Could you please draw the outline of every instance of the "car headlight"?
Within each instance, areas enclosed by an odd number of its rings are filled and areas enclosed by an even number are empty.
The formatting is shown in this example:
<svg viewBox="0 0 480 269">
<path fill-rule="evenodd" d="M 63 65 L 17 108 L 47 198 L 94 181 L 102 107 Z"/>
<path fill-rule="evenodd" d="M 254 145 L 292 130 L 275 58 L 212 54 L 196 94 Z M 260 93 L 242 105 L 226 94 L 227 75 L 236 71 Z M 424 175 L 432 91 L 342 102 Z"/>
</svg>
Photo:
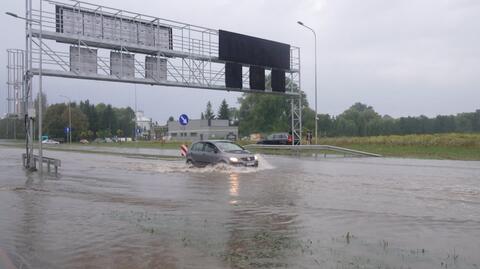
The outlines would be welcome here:
<svg viewBox="0 0 480 269">
<path fill-rule="evenodd" d="M 238 162 L 238 158 L 234 157 L 230 157 L 229 160 L 232 162 Z"/>
<path fill-rule="evenodd" d="M 258 156 L 256 155 L 254 155 L 254 159 L 257 160 L 258 160 Z"/>
</svg>

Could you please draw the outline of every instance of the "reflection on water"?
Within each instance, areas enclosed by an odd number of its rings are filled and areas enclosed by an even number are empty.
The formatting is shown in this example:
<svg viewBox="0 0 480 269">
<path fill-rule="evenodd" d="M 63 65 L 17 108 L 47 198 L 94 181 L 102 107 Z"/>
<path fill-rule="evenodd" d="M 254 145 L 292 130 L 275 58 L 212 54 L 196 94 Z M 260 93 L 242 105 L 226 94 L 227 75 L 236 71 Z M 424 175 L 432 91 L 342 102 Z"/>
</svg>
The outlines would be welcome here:
<svg viewBox="0 0 480 269">
<path fill-rule="evenodd" d="M 277 157 L 260 158 L 260 169 L 223 166 L 193 168 L 180 161 L 166 161 L 139 159 L 116 156 L 60 152 L 48 152 L 48 156 L 63 159 L 59 178 L 29 173 L 20 168 L 21 149 L 0 147 L 0 269 L 4 252 L 17 267 L 22 263 L 30 268 L 404 268 L 478 268 L 480 264 L 480 211 L 480 163 L 398 159 L 325 159 Z"/>
<path fill-rule="evenodd" d="M 239 178 L 238 174 L 234 173 L 231 173 L 229 177 L 230 179 L 230 195 L 235 197 L 238 196 L 239 184 Z"/>
</svg>

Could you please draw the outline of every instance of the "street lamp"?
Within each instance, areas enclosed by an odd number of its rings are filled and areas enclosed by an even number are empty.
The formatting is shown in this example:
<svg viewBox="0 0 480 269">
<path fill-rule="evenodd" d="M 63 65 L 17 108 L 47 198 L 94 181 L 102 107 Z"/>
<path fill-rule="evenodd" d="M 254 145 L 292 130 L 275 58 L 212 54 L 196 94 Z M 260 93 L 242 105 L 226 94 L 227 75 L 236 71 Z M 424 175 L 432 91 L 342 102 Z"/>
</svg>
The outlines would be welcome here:
<svg viewBox="0 0 480 269">
<path fill-rule="evenodd" d="M 315 54 L 315 144 L 318 144 L 318 121 L 317 100 L 317 39 L 316 32 L 310 27 L 306 25 L 302 22 L 301 21 L 297 21 L 298 24 L 308 29 L 312 32 L 314 36 Z"/>
<path fill-rule="evenodd" d="M 62 95 L 59 96 L 65 98 L 69 101 L 68 105 L 69 115 L 69 127 L 68 136 L 69 144 L 73 143 L 72 142 L 72 132 L 71 115 L 71 99 L 69 97 Z"/>
<path fill-rule="evenodd" d="M 5 12 L 5 14 L 11 16 L 15 18 L 19 18 L 20 17 L 16 14 L 11 12 Z"/>
<path fill-rule="evenodd" d="M 6 15 L 19 19 L 25 20 L 25 21 L 30 22 L 41 23 L 38 20 L 26 18 L 18 15 L 18 14 L 11 12 L 5 12 Z"/>
</svg>

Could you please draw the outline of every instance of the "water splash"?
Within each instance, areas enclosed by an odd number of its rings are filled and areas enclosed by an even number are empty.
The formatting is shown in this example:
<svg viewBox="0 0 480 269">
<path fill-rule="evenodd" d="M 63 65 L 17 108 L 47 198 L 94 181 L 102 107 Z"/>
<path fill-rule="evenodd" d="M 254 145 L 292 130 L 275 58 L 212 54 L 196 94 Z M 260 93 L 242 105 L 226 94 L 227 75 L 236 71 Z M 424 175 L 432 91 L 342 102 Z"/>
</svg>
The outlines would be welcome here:
<svg viewBox="0 0 480 269">
<path fill-rule="evenodd" d="M 245 174 L 252 173 L 256 173 L 260 171 L 269 170 L 274 168 L 263 156 L 257 155 L 259 162 L 259 167 L 239 167 L 226 164 L 209 165 L 205 167 L 196 167 L 192 165 L 187 164 L 183 161 L 175 162 L 160 162 L 156 168 L 156 172 L 167 173 L 223 173 L 227 174 L 234 173 Z"/>
</svg>

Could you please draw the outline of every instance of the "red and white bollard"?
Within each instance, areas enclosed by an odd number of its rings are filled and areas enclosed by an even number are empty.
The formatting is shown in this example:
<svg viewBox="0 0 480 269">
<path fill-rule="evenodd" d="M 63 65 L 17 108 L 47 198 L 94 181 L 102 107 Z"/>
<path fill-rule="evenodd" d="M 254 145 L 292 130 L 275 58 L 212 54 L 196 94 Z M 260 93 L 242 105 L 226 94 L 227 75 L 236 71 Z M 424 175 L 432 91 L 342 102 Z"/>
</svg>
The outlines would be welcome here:
<svg viewBox="0 0 480 269">
<path fill-rule="evenodd" d="M 188 152 L 188 146 L 186 145 L 181 145 L 180 148 L 180 152 L 182 157 L 186 157 L 186 156 Z"/>
</svg>

